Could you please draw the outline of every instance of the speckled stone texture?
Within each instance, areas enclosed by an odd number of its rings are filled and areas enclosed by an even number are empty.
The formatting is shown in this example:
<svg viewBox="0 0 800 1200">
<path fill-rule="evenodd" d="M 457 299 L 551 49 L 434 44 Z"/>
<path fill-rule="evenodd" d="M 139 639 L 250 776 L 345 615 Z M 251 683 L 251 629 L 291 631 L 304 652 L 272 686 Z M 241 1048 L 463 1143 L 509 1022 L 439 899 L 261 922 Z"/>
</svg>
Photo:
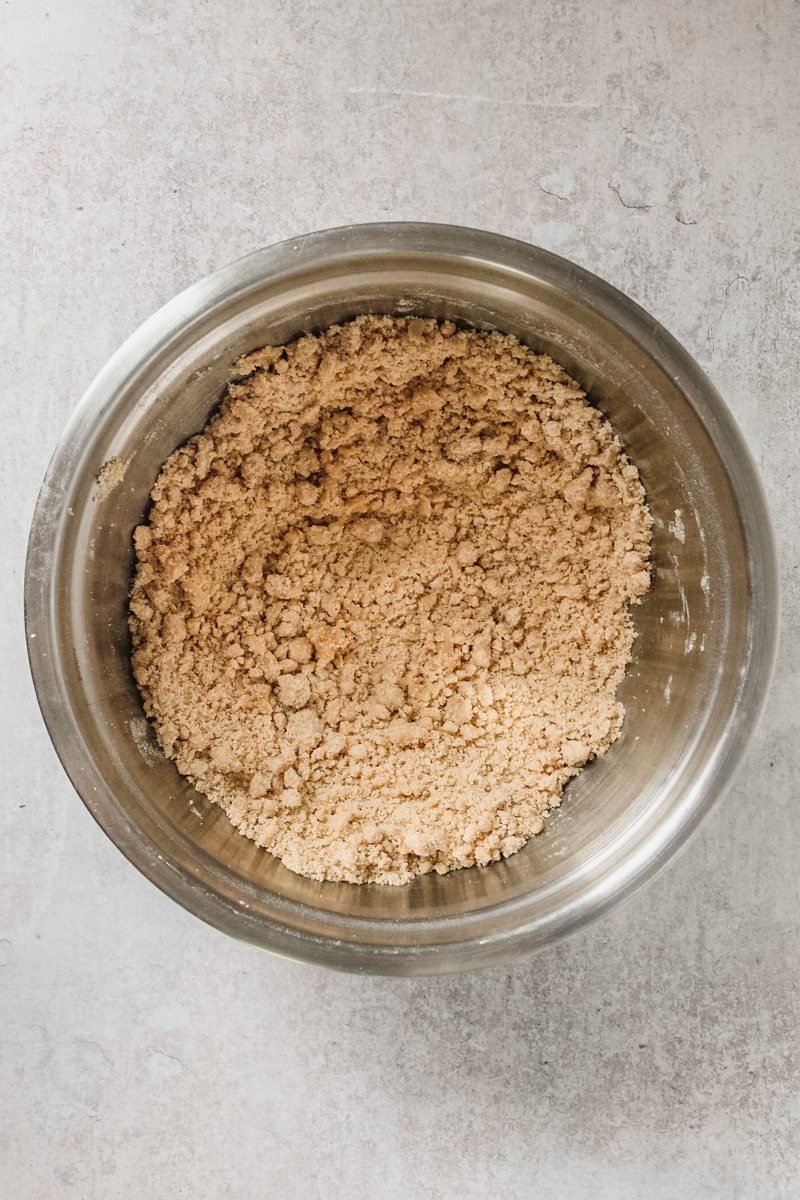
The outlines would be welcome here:
<svg viewBox="0 0 800 1200">
<path fill-rule="evenodd" d="M 790 2 L 655 2 L 344 0 L 338 2 L 7 0 L 0 11 L 3 100 L 0 110 L 3 411 L 0 656 L 6 753 L 0 822 L 0 1194 L 19 1200 L 324 1198 L 555 1197 L 559 1200 L 771 1200 L 800 1194 L 798 770 L 800 766 L 798 428 L 800 101 L 796 72 L 800 9 Z M 102 362 L 143 318 L 192 279 L 257 246 L 318 227 L 384 218 L 441 220 L 492 228 L 563 252 L 630 293 L 688 345 L 728 399 L 762 467 L 775 518 L 784 584 L 784 629 L 779 665 L 766 716 L 731 794 L 681 859 L 625 908 L 570 942 L 511 968 L 451 980 L 397 981 L 338 976 L 269 957 L 202 926 L 140 878 L 95 826 L 58 766 L 37 711 L 25 661 L 21 596 L 25 538 L 38 484 L 67 415 Z"/>
</svg>

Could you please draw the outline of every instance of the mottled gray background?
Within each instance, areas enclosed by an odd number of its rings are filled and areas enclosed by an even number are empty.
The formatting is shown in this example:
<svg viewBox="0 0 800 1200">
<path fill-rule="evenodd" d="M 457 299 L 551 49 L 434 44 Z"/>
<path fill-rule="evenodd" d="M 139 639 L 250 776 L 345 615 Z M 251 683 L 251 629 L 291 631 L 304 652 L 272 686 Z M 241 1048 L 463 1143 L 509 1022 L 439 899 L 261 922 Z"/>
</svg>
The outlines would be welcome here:
<svg viewBox="0 0 800 1200">
<path fill-rule="evenodd" d="M 796 1197 L 800 1192 L 800 1091 L 797 1074 L 800 816 L 796 808 L 800 690 L 798 679 L 798 386 L 799 6 L 788 2 L 433 0 L 216 0 L 5 0 L 0 7 L 2 202 L 0 326 L 4 372 L 1 532 L 4 783 L 0 808 L 0 1193 L 12 1200 L 308 1197 L 554 1197 L 566 1200 Z M 431 219 L 482 226 L 545 245 L 596 271 L 643 303 L 693 351 L 732 405 L 763 470 L 777 526 L 784 587 L 783 649 L 766 717 L 732 793 L 679 862 L 612 918 L 549 953 L 485 975 L 418 982 L 342 977 L 275 959 L 231 941 L 180 911 L 134 871 L 95 826 L 61 772 L 38 715 L 26 667 L 21 612 L 23 545 L 40 476 L 69 412 L 103 361 L 141 320 L 190 281 L 248 250 L 313 228 L 387 218 Z"/>
</svg>

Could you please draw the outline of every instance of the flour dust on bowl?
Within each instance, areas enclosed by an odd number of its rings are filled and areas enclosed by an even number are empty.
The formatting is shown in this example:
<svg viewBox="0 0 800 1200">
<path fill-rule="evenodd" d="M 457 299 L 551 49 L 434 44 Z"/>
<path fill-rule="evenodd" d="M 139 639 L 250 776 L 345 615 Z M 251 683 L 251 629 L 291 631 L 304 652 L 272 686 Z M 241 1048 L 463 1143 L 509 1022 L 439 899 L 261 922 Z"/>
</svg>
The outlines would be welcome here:
<svg viewBox="0 0 800 1200">
<path fill-rule="evenodd" d="M 760 711 L 773 663 L 777 629 L 776 563 L 761 487 L 743 441 L 718 394 L 688 354 L 641 309 L 599 279 L 544 251 L 491 234 L 437 225 L 383 224 L 328 231 L 259 251 L 191 287 L 148 321 L 113 357 L 77 408 L 50 465 L 34 516 L 26 572 L 26 620 L 33 677 L 48 729 L 68 774 L 92 814 L 127 857 L 169 896 L 226 932 L 284 954 L 344 969 L 391 974 L 434 974 L 480 967 L 544 945 L 592 920 L 650 876 L 684 843 L 727 784 Z M 621 734 L 609 751 L 570 783 L 562 807 L 548 816 L 544 832 L 506 860 L 391 886 L 313 881 L 290 871 L 235 829 L 223 811 L 203 798 L 159 750 L 129 667 L 128 596 L 134 561 L 132 532 L 146 517 L 152 485 L 169 454 L 206 424 L 242 356 L 363 314 L 412 315 L 507 332 L 563 366 L 607 417 L 641 476 L 654 522 L 651 589 L 634 611 L 634 656 L 618 694 L 627 711 Z"/>
</svg>

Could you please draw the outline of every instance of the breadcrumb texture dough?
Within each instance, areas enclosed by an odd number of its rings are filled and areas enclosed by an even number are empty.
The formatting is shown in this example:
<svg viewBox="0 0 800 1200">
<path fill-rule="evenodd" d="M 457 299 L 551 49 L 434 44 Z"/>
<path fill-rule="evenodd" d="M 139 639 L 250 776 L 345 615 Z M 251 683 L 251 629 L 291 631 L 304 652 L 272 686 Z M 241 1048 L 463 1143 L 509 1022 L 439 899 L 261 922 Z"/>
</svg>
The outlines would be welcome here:
<svg viewBox="0 0 800 1200">
<path fill-rule="evenodd" d="M 617 737 L 624 714 L 615 694 L 632 651 L 631 605 L 648 590 L 651 522 L 639 477 L 609 425 L 562 368 L 511 338 L 426 319 L 365 316 L 286 346 L 269 346 L 244 358 L 207 428 L 168 458 L 153 489 L 149 521 L 135 529 L 136 566 L 130 601 L 134 673 L 163 750 L 198 790 L 222 806 L 236 827 L 296 872 L 315 879 L 402 884 L 417 875 L 482 864 L 513 854 L 543 828 L 543 814 L 559 804 L 564 784 Z"/>
</svg>

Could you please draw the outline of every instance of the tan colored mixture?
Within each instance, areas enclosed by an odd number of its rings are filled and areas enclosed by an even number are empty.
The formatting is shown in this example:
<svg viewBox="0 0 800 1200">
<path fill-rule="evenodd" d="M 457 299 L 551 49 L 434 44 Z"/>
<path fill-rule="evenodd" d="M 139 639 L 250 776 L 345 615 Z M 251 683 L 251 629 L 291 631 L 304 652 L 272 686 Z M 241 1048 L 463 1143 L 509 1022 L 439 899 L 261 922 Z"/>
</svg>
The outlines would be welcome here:
<svg viewBox="0 0 800 1200">
<path fill-rule="evenodd" d="M 564 783 L 616 738 L 624 713 L 614 694 L 630 656 L 633 634 L 628 605 L 647 591 L 651 522 L 638 476 L 607 423 L 562 368 L 508 337 L 415 318 L 362 317 L 285 347 L 268 347 L 242 360 L 221 407 L 204 431 L 168 459 L 155 486 L 149 522 L 134 531 L 138 563 L 130 601 L 134 672 L 163 749 L 199 790 L 222 806 L 238 828 L 298 872 L 316 879 L 403 883 L 417 874 L 483 864 L 513 853 L 543 827 L 542 814 L 559 803 Z"/>
</svg>

